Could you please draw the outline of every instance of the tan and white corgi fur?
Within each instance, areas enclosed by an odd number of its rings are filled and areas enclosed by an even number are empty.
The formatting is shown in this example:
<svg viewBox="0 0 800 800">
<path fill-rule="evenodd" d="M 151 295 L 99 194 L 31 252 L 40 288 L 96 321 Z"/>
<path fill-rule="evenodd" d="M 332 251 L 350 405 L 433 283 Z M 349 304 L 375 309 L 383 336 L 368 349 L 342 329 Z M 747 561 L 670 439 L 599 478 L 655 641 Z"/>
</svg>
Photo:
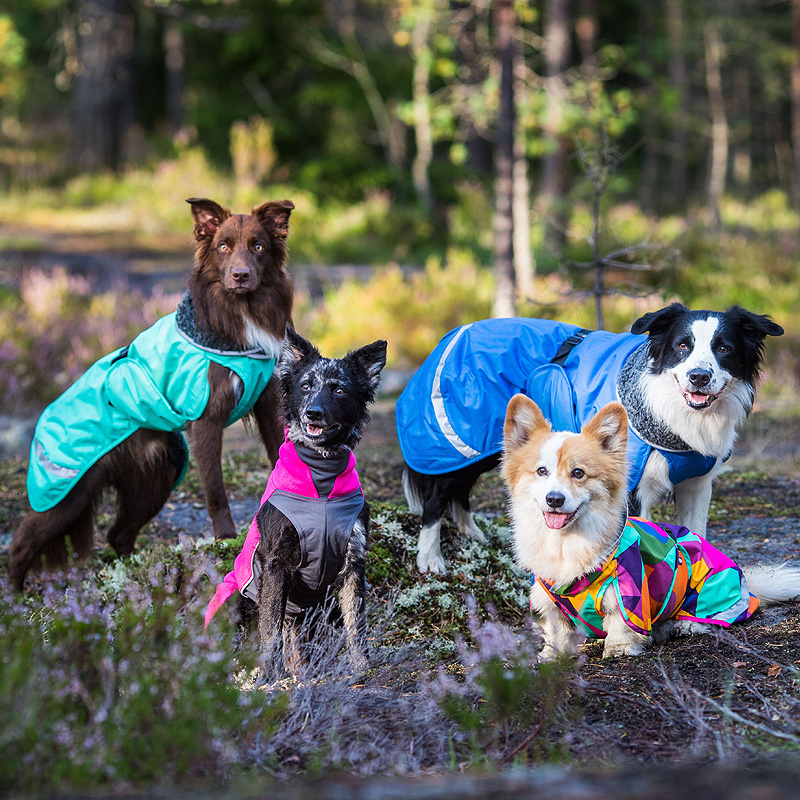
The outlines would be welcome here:
<svg viewBox="0 0 800 800">
<path fill-rule="evenodd" d="M 627 514 L 626 499 L 626 477 L 627 415 L 623 406 L 615 401 L 605 406 L 578 433 L 554 432 L 534 402 L 520 393 L 509 401 L 504 428 L 504 447 L 502 474 L 509 492 L 513 531 L 512 541 L 516 560 L 526 570 L 554 585 L 567 584 L 606 563 L 618 545 Z M 542 619 L 545 642 L 542 658 L 575 654 L 583 638 L 537 582 L 531 588 L 531 607 Z M 743 569 L 749 589 L 763 605 L 800 596 L 800 567 L 785 564 L 778 567 L 762 566 Z M 615 593 L 608 590 L 602 598 L 603 629 L 606 634 L 603 657 L 641 654 L 650 638 L 630 629 L 620 612 Z M 660 624 L 660 635 L 710 630 L 712 626 L 695 622 L 668 620 Z"/>
</svg>

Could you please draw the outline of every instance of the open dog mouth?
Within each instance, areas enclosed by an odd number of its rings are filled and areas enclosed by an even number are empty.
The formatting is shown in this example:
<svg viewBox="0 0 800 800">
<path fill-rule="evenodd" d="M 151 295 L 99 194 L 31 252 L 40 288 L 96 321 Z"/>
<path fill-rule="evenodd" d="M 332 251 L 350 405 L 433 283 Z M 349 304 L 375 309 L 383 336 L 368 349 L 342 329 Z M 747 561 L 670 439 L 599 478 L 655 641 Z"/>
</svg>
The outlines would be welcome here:
<svg viewBox="0 0 800 800">
<path fill-rule="evenodd" d="M 303 425 L 304 433 L 310 438 L 318 438 L 324 435 L 328 428 L 326 427 L 310 423 L 304 423 Z"/>
<path fill-rule="evenodd" d="M 679 389 L 687 405 L 691 408 L 699 410 L 707 408 L 716 400 L 720 397 L 723 392 L 725 387 L 715 394 L 702 392 L 691 392 L 682 388 L 677 378 L 676 379 Z"/>
<path fill-rule="evenodd" d="M 570 513 L 546 511 L 543 514 L 545 523 L 549 529 L 562 529 L 574 519 L 578 509 Z"/>
</svg>

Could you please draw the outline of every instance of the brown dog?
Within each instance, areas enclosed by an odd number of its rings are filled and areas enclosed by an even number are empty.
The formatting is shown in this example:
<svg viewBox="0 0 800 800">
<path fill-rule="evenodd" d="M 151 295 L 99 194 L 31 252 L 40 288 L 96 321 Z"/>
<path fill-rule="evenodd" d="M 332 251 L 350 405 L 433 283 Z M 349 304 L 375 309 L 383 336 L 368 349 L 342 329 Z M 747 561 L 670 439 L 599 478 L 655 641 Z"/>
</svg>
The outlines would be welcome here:
<svg viewBox="0 0 800 800">
<path fill-rule="evenodd" d="M 181 430 L 187 428 L 216 539 L 236 536 L 222 477 L 221 456 L 223 429 L 237 419 L 251 413 L 273 464 L 282 438 L 271 374 L 291 312 L 294 289 L 286 269 L 288 223 L 293 204 L 288 201 L 266 203 L 246 215 L 234 215 L 209 199 L 190 199 L 196 245 L 195 265 L 177 313 L 164 317 L 129 345 L 101 359 L 42 413 L 33 438 L 27 492 L 33 509 L 13 535 L 9 556 L 10 582 L 21 590 L 28 570 L 43 563 L 50 568 L 64 565 L 70 552 L 84 558 L 93 548 L 93 522 L 103 488 L 112 487 L 117 493 L 117 515 L 107 539 L 119 555 L 131 554 L 139 530 L 157 514 L 184 473 L 188 457 Z"/>
</svg>

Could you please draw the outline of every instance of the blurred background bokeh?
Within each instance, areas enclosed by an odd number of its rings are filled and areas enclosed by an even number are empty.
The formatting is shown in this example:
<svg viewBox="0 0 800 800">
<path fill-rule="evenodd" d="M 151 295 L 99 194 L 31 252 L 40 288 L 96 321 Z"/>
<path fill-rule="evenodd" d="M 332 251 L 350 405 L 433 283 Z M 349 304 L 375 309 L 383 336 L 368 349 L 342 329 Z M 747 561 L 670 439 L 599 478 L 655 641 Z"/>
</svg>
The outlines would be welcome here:
<svg viewBox="0 0 800 800">
<path fill-rule="evenodd" d="M 290 266 L 297 282 L 296 325 L 326 352 L 336 355 L 375 337 L 388 338 L 391 369 L 412 370 L 449 328 L 474 318 L 512 313 L 555 317 L 621 331 L 639 314 L 672 300 L 715 309 L 738 303 L 776 318 L 788 335 L 770 345 L 762 404 L 794 402 L 800 270 L 800 2 L 796 0 L 655 0 L 544 0 L 540 2 L 423 0 L 4 0 L 0 16 L 0 400 L 7 411 L 41 408 L 94 359 L 125 342 L 160 315 L 173 310 L 191 264 L 189 196 L 208 196 L 238 212 L 270 199 L 293 199 Z"/>
</svg>

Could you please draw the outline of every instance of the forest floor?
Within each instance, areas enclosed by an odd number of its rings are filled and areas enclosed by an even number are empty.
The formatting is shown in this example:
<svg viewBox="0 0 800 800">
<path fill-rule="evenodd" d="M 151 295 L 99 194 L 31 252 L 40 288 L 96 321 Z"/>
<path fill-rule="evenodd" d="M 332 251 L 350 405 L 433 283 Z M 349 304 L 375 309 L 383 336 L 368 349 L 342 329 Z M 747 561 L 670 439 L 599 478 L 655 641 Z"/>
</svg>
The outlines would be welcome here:
<svg viewBox="0 0 800 800">
<path fill-rule="evenodd" d="M 735 798 L 756 780 L 761 797 L 781 796 L 795 771 L 795 759 L 800 752 L 800 605 L 785 604 L 762 611 L 752 620 L 725 633 L 677 639 L 640 657 L 603 661 L 600 642 L 585 645 L 569 690 L 576 717 L 574 731 L 556 730 L 568 768 L 540 772 L 537 780 L 514 774 L 450 783 L 450 790 L 430 779 L 406 788 L 403 796 L 436 797 L 528 797 L 533 787 L 558 791 L 564 798 L 627 797 L 668 797 L 678 775 L 683 787 L 706 785 L 689 764 L 712 763 L 717 787 L 726 791 L 707 795 Z M 800 419 L 779 419 L 757 411 L 747 423 L 728 468 L 715 485 L 708 539 L 742 564 L 800 558 Z M 394 428 L 393 400 L 380 398 L 358 452 L 359 470 L 369 501 L 394 509 L 408 536 L 417 537 L 419 520 L 405 512 L 400 479 L 402 461 Z M 237 525 L 246 526 L 257 507 L 267 468 L 255 435 L 235 426 L 226 438 L 224 459 L 232 473 L 231 503 Z M 147 537 L 176 542 L 179 536 L 205 537 L 211 530 L 196 480 L 174 497 L 147 529 Z M 4 568 L 9 537 L 25 510 L 24 488 L 25 461 L 3 460 L 0 478 L 0 568 Z M 498 474 L 483 476 L 473 498 L 478 518 L 507 523 L 505 494 Z M 341 776 L 337 792 L 308 789 L 310 796 L 395 796 L 391 781 L 375 794 Z M 418 678 L 436 665 L 417 661 L 399 679 L 405 694 L 415 692 Z M 649 765 L 634 789 L 616 782 L 621 774 L 637 775 L 635 764 Z M 32 582 L 33 592 L 41 589 L 41 579 Z M 378 671 L 372 683 L 388 679 Z M 520 628 L 525 612 L 519 612 L 516 625 Z M 106 519 L 113 509 L 107 505 L 102 511 Z M 288 785 L 284 796 L 294 796 Z"/>
</svg>

